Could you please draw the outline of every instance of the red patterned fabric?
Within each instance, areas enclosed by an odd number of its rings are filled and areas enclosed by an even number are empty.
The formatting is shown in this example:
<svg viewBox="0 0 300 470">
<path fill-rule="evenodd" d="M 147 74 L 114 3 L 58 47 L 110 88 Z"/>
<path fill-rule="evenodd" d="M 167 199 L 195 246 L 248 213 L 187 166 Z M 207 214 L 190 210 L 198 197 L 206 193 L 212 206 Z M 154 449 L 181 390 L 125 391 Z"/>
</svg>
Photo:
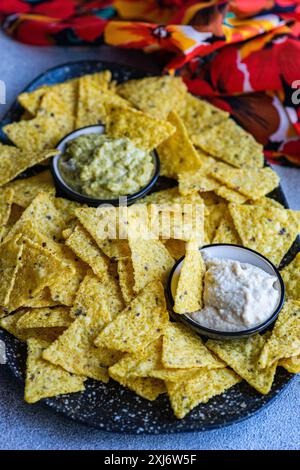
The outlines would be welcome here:
<svg viewBox="0 0 300 470">
<path fill-rule="evenodd" d="M 266 157 L 275 163 L 300 165 L 300 0 L 230 0 L 226 1 L 214 0 L 199 1 L 191 0 L 90 0 L 0 0 L 0 18 L 5 31 L 19 41 L 35 45 L 66 44 L 74 45 L 107 43 L 114 46 L 137 49 L 165 54 L 165 71 L 181 73 L 191 92 L 208 100 L 221 108 L 229 110 L 234 119 L 264 144 Z"/>
</svg>

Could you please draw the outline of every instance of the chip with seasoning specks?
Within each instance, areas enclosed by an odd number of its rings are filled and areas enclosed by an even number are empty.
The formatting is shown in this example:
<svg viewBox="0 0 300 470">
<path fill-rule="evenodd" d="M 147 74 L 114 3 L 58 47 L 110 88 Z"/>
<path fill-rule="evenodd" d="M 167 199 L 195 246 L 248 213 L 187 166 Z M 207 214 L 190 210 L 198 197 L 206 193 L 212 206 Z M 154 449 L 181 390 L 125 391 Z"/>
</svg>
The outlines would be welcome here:
<svg viewBox="0 0 300 470">
<path fill-rule="evenodd" d="M 285 304 L 282 309 L 275 324 L 274 328 L 270 337 L 267 341 L 262 350 L 259 359 L 259 366 L 262 368 L 270 367 L 280 359 L 289 358 L 300 354 L 300 301 L 289 300 Z"/>
<path fill-rule="evenodd" d="M 28 178 L 15 180 L 7 185 L 6 188 L 10 188 L 14 191 L 13 200 L 14 204 L 16 204 L 21 207 L 26 208 L 40 192 L 44 192 L 55 196 L 55 189 L 52 177 L 50 171 L 46 170 L 34 176 Z"/>
<path fill-rule="evenodd" d="M 50 308 L 49 307 L 45 308 L 27 309 L 27 312 L 24 308 L 24 313 L 18 322 L 17 327 L 21 329 L 32 328 L 45 328 L 56 327 L 67 328 L 72 323 L 72 319 L 68 308 L 61 306 L 58 307 Z"/>
<path fill-rule="evenodd" d="M 35 339 L 29 339 L 27 343 L 28 345 L 28 352 L 25 387 L 25 401 L 29 403 L 34 403 L 43 398 L 55 396 L 63 394 L 79 392 L 85 389 L 84 385 L 85 377 L 79 376 L 69 373 L 60 367 L 52 364 L 46 361 L 42 358 L 42 353 L 49 345 L 47 342 Z"/>
<path fill-rule="evenodd" d="M 266 395 L 270 390 L 272 385 L 276 370 L 277 362 L 274 362 L 271 366 L 261 369 L 258 364 L 259 358 L 265 344 L 265 338 L 257 334 L 245 339 L 239 339 L 228 341 L 207 340 L 206 346 L 228 365 L 240 376 L 259 392 Z"/>
<path fill-rule="evenodd" d="M 281 271 L 281 275 L 284 281 L 285 286 L 286 290 L 286 294 L 287 298 L 289 298 L 300 301 L 300 253 L 298 253 L 292 262 Z"/>
</svg>

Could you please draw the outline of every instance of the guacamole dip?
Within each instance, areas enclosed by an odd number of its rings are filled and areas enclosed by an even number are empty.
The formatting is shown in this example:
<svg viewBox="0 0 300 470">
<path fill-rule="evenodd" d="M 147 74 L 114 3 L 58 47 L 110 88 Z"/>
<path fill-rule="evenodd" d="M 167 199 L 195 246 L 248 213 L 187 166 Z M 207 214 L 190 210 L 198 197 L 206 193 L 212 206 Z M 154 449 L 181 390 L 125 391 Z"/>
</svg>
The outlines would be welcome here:
<svg viewBox="0 0 300 470">
<path fill-rule="evenodd" d="M 79 193 L 94 197 L 101 199 L 113 199 L 118 197 L 132 194 L 138 191 L 148 183 L 152 177 L 154 166 L 151 154 L 143 150 L 136 148 L 134 144 L 129 140 L 125 138 L 115 139 L 110 138 L 103 134 L 87 134 L 78 137 L 66 144 L 65 152 L 59 160 L 59 167 L 61 175 L 67 185 Z"/>
</svg>

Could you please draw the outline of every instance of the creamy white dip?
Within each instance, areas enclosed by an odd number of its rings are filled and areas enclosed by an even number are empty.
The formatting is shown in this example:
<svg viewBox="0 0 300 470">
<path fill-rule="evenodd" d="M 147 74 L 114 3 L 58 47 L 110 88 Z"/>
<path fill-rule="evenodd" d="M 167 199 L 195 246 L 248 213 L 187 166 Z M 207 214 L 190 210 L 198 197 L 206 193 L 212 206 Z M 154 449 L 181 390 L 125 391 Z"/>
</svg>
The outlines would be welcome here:
<svg viewBox="0 0 300 470">
<path fill-rule="evenodd" d="M 211 258 L 203 254 L 206 266 L 206 271 L 204 279 L 203 309 L 188 315 L 193 319 L 200 324 L 205 327 L 222 331 L 228 331 L 232 332 L 248 329 L 262 323 L 269 318 L 274 311 L 278 303 L 280 294 L 278 281 L 276 276 L 272 276 L 261 269 L 253 265 L 245 263 L 241 263 L 235 260 Z"/>
</svg>

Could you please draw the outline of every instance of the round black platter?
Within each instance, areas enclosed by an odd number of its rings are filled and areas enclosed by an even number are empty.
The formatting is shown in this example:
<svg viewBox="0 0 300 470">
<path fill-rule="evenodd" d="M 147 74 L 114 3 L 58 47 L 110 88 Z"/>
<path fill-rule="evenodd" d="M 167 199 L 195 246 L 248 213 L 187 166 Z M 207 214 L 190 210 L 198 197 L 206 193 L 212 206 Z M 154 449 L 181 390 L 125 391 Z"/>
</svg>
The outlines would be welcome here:
<svg viewBox="0 0 300 470">
<path fill-rule="evenodd" d="M 84 423 L 105 431 L 155 434 L 194 431 L 202 431 L 222 427 L 246 419 L 270 403 L 287 385 L 293 376 L 281 368 L 278 368 L 272 388 L 269 394 L 265 396 L 261 395 L 244 382 L 235 386 L 222 395 L 212 398 L 207 404 L 199 405 L 188 416 L 181 420 L 175 418 L 166 396 L 162 396 L 153 402 L 147 401 L 121 386 L 112 380 L 107 385 L 90 379 L 86 383 L 86 388 L 84 392 L 60 396 L 43 400 L 46 405 L 78 422 Z M 49 85 L 58 83 L 74 77 L 107 69 L 111 70 L 113 78 L 119 82 L 134 78 L 140 78 L 146 76 L 145 72 L 127 66 L 101 61 L 81 61 L 66 64 L 50 69 L 30 83 L 24 91 L 31 91 L 43 85 Z M 1 329 L 0 338 L 5 341 L 7 354 L 7 365 L 14 375 L 23 383 L 24 379 L 26 352 L 26 345 Z M 0 124 L 0 140 L 5 143 L 9 143 L 2 130 L 3 126 L 13 121 L 19 120 L 23 112 L 22 108 L 18 104 L 14 103 Z M 283 260 L 282 266 L 289 263 L 300 249 L 300 242 L 298 238 Z M 287 206 L 285 197 L 279 186 L 270 196 Z M 158 190 L 175 185 L 173 181 L 160 178 L 154 190 Z M 23 175 L 27 176 L 40 168 L 36 168 Z"/>
</svg>

